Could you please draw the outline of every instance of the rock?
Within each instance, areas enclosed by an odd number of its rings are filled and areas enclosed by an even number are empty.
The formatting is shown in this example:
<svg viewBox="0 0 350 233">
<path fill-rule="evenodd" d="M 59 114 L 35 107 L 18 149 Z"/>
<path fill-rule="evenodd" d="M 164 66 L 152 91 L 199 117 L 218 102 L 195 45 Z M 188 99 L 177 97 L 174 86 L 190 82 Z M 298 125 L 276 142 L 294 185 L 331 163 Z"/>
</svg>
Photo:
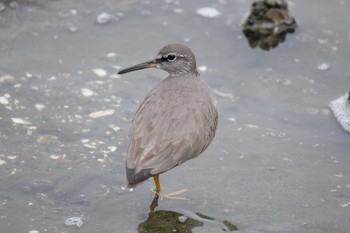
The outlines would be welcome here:
<svg viewBox="0 0 350 233">
<path fill-rule="evenodd" d="M 251 11 L 249 15 L 243 23 L 243 31 L 248 40 L 251 47 L 254 48 L 258 46 L 264 50 L 268 50 L 271 48 L 275 48 L 279 43 L 284 42 L 287 33 L 293 33 L 297 26 L 295 19 L 289 15 L 288 4 L 283 0 L 263 0 L 261 1 L 257 1 L 252 3 L 251 7 Z"/>
<path fill-rule="evenodd" d="M 333 112 L 334 115 L 340 124 L 343 128 L 345 130 L 349 132 L 350 132 L 350 92 L 349 92 L 342 96 L 337 99 L 330 102 L 329 106 Z"/>
</svg>

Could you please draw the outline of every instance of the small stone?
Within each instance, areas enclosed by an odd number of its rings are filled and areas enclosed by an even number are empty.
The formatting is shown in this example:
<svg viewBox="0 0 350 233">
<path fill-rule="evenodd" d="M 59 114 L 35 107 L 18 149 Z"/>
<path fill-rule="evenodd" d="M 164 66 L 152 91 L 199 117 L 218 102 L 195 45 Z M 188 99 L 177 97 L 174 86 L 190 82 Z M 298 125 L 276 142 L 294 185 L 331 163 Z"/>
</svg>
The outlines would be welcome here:
<svg viewBox="0 0 350 233">
<path fill-rule="evenodd" d="M 29 125 L 32 124 L 32 123 L 24 119 L 20 118 L 11 118 L 14 123 L 17 124 Z"/>
<path fill-rule="evenodd" d="M 111 60 L 116 60 L 116 59 L 118 56 L 119 55 L 113 52 L 109 53 L 106 54 L 106 58 L 110 59 Z"/>
<path fill-rule="evenodd" d="M 96 95 L 98 95 L 92 90 L 87 88 L 83 88 L 82 87 L 81 92 L 84 97 L 90 97 Z"/>
<path fill-rule="evenodd" d="M 6 159 L 13 160 L 17 158 L 18 157 L 14 155 L 10 155 L 6 157 L 8 158 Z"/>
<path fill-rule="evenodd" d="M 6 161 L 5 161 L 1 159 L 0 160 L 0 165 L 2 165 L 6 164 Z"/>
<path fill-rule="evenodd" d="M 109 146 L 108 149 L 110 152 L 115 152 L 117 149 L 117 147 L 115 146 Z"/>
<path fill-rule="evenodd" d="M 0 84 L 11 84 L 15 82 L 17 80 L 11 75 L 5 74 L 7 75 L 0 76 Z"/>
<path fill-rule="evenodd" d="M 110 22 L 114 17 L 110 14 L 105 12 L 100 13 L 97 17 L 96 20 L 98 24 L 106 24 Z"/>
<path fill-rule="evenodd" d="M 106 116 L 113 115 L 115 111 L 112 109 L 108 109 L 106 110 L 98 111 L 90 113 L 89 116 L 89 117 L 94 118 L 98 118 Z"/>
<path fill-rule="evenodd" d="M 329 69 L 330 67 L 330 65 L 326 63 L 324 63 L 322 64 L 317 67 L 318 69 L 319 70 L 324 71 Z"/>
<path fill-rule="evenodd" d="M 37 103 L 36 105 L 35 103 L 35 107 L 38 111 L 42 111 L 45 107 L 46 109 L 46 106 L 42 104 Z"/>
<path fill-rule="evenodd" d="M 203 17 L 208 18 L 215 18 L 217 17 L 222 13 L 217 10 L 217 9 L 209 7 L 203 7 L 205 8 L 201 8 L 196 11 L 197 14 Z"/>
<path fill-rule="evenodd" d="M 0 98 L 0 104 L 6 105 L 9 104 L 9 101 L 6 97 L 2 96 Z"/>
<path fill-rule="evenodd" d="M 103 69 L 99 68 L 91 70 L 99 77 L 103 77 L 107 76 L 107 71 Z"/>
<path fill-rule="evenodd" d="M 189 217 L 183 216 L 179 216 L 178 219 L 180 223 L 184 223 L 187 219 Z"/>
</svg>

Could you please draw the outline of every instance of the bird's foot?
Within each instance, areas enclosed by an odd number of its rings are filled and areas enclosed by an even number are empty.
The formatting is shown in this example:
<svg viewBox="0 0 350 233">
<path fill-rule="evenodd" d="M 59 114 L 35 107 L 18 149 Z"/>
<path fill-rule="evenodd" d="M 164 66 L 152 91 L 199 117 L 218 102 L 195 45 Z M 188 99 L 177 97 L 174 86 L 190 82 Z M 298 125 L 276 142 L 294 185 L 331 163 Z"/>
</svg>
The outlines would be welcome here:
<svg viewBox="0 0 350 233">
<path fill-rule="evenodd" d="M 175 192 L 169 193 L 165 193 L 161 191 L 158 191 L 158 192 L 152 189 L 150 190 L 162 200 L 163 199 L 180 200 L 185 201 L 189 200 L 189 198 L 183 197 L 179 197 L 177 196 L 181 194 L 190 191 L 187 189 L 183 189 Z"/>
</svg>

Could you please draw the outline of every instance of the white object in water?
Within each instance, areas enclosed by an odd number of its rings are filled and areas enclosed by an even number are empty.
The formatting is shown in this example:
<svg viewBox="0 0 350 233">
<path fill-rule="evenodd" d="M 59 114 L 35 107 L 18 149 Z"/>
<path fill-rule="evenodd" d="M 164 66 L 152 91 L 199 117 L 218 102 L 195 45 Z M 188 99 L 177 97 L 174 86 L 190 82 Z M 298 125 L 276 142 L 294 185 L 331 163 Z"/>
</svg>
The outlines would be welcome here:
<svg viewBox="0 0 350 233">
<path fill-rule="evenodd" d="M 196 11 L 197 14 L 203 17 L 208 18 L 215 18 L 217 17 L 222 13 L 220 12 L 216 9 L 211 7 L 203 7 L 205 8 L 201 8 Z"/>
<path fill-rule="evenodd" d="M 349 92 L 342 96 L 337 99 L 330 102 L 329 106 L 333 112 L 334 116 L 336 117 L 338 121 L 341 125 L 346 131 L 350 132 L 350 103 L 349 99 L 350 95 L 350 92 Z"/>
</svg>

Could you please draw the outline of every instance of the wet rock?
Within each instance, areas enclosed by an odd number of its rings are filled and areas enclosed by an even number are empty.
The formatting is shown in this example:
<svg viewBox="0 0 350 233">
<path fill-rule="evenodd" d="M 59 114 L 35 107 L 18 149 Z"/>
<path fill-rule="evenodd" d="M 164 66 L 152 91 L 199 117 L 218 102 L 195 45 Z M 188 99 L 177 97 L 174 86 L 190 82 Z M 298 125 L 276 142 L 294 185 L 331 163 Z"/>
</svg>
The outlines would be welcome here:
<svg viewBox="0 0 350 233">
<path fill-rule="evenodd" d="M 263 0 L 254 2 L 251 7 L 251 11 L 249 15 L 245 20 L 243 24 L 243 31 L 248 40 L 251 47 L 254 48 L 258 46 L 264 50 L 268 50 L 271 48 L 275 48 L 279 43 L 284 42 L 287 33 L 293 33 L 297 26 L 295 19 L 289 15 L 288 4 L 283 0 Z"/>
<path fill-rule="evenodd" d="M 349 92 L 342 96 L 337 99 L 332 101 L 329 105 L 329 106 L 333 112 L 334 115 L 343 128 L 345 130 L 349 132 L 350 132 L 350 92 Z"/>
</svg>

